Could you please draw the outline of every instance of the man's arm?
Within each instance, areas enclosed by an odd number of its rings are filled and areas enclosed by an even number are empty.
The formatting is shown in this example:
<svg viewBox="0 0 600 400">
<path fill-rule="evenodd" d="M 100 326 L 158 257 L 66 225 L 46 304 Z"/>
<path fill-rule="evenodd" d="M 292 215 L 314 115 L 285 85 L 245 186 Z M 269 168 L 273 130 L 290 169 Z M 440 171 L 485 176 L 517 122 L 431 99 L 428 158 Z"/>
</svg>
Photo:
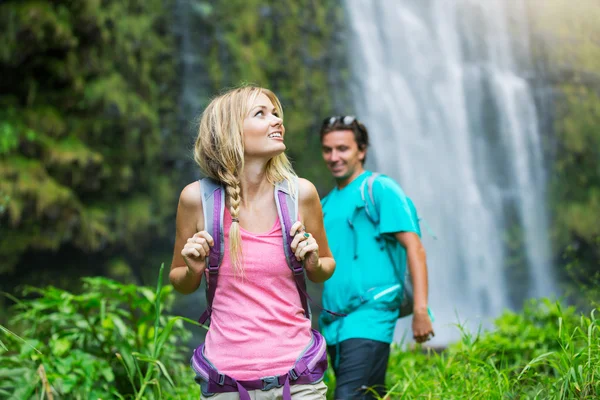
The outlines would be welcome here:
<svg viewBox="0 0 600 400">
<path fill-rule="evenodd" d="M 406 249 L 408 266 L 412 280 L 414 301 L 413 312 L 413 333 L 414 337 L 417 342 L 423 342 L 429 339 L 429 335 L 433 333 L 432 325 L 428 312 L 428 275 L 425 250 L 418 235 L 413 232 L 397 232 L 394 234 L 398 242 Z"/>
</svg>

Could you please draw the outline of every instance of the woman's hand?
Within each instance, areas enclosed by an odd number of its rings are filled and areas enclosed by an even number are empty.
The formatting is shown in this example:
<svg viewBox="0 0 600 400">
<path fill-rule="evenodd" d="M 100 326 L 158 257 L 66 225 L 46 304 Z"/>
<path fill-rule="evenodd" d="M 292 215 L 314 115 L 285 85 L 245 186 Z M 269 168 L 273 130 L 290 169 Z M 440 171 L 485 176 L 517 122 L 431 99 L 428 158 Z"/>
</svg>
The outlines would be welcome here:
<svg viewBox="0 0 600 400">
<path fill-rule="evenodd" d="M 295 255 L 298 261 L 303 260 L 305 269 L 311 272 L 319 270 L 321 266 L 319 262 L 319 247 L 315 239 L 310 233 L 306 232 L 303 224 L 298 220 L 292 227 L 290 233 L 294 238 L 291 244 L 291 248 Z"/>
<path fill-rule="evenodd" d="M 210 249 L 214 244 L 212 236 L 206 231 L 201 231 L 194 234 L 192 237 L 188 239 L 181 252 L 181 254 L 188 268 L 188 272 L 194 275 L 201 275 L 206 268 L 206 259 L 209 255 Z"/>
</svg>

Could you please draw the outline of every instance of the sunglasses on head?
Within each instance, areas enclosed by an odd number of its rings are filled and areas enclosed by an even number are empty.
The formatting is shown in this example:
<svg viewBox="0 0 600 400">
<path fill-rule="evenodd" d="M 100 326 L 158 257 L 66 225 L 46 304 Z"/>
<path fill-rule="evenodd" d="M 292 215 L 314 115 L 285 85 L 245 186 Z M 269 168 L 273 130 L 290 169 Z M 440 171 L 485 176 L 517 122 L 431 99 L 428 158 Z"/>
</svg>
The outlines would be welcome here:
<svg viewBox="0 0 600 400">
<path fill-rule="evenodd" d="M 326 127 L 335 125 L 337 123 L 341 123 L 341 124 L 349 126 L 356 122 L 357 120 L 355 116 L 334 116 L 326 118 L 323 121 L 323 128 L 327 128 Z"/>
</svg>

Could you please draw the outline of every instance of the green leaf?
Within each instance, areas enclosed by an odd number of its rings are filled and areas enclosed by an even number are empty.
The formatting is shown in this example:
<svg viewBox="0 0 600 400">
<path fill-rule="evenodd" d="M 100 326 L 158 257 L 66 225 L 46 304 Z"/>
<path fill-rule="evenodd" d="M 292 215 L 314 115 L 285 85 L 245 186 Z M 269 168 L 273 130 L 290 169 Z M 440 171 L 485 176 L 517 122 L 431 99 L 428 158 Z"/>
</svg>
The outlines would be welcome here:
<svg viewBox="0 0 600 400">
<path fill-rule="evenodd" d="M 0 331 L 1 331 L 6 334 L 10 334 L 12 336 L 16 338 L 27 346 L 41 355 L 42 354 L 39 350 L 32 346 L 25 340 L 16 334 L 12 332 L 6 328 L 1 325 L 0 326 Z"/>
<path fill-rule="evenodd" d="M 129 356 L 124 356 L 124 355 L 120 353 L 116 353 L 115 355 L 119 361 L 120 361 L 124 368 L 126 372 L 129 381 L 135 394 L 139 393 L 138 392 L 137 388 L 134 381 L 134 377 L 132 369 L 133 364 L 133 360 L 131 360 Z"/>
<path fill-rule="evenodd" d="M 59 357 L 61 357 L 71 349 L 71 343 L 72 342 L 67 339 L 62 338 L 54 340 L 50 341 L 51 350 L 54 356 Z"/>
<path fill-rule="evenodd" d="M 117 330 L 119 334 L 122 338 L 127 338 L 128 336 L 127 334 L 129 330 L 123 321 L 120 317 L 114 314 L 109 314 L 109 318 L 117 329 Z"/>
<path fill-rule="evenodd" d="M 157 365 L 162 373 L 167 379 L 172 386 L 175 387 L 175 386 L 168 372 L 163 364 L 158 360 L 154 358 L 135 352 L 131 354 L 136 357 L 136 359 L 156 365 Z"/>
<path fill-rule="evenodd" d="M 155 357 L 158 355 L 158 343 L 159 327 L 161 310 L 161 306 L 160 301 L 161 297 L 160 295 L 162 287 L 162 283 L 164 267 L 164 263 L 162 263 L 159 271 L 159 275 L 156 289 L 155 306 L 155 310 L 154 333 L 154 344 L 153 353 Z"/>
</svg>

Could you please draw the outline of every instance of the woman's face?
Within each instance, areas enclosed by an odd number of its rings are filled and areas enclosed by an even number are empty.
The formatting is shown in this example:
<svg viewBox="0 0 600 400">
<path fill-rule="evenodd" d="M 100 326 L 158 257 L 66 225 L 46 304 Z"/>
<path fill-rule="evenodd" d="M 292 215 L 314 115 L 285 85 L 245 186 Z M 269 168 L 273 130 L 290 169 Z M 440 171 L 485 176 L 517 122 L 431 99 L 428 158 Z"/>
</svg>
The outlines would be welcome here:
<svg viewBox="0 0 600 400">
<path fill-rule="evenodd" d="M 249 111 L 243 122 L 243 135 L 245 156 L 250 157 L 265 158 L 269 159 L 283 152 L 286 148 L 284 142 L 285 129 L 283 125 L 283 120 L 279 117 L 278 112 L 268 96 L 262 93 L 253 100 L 255 101 L 250 100 Z"/>
</svg>

